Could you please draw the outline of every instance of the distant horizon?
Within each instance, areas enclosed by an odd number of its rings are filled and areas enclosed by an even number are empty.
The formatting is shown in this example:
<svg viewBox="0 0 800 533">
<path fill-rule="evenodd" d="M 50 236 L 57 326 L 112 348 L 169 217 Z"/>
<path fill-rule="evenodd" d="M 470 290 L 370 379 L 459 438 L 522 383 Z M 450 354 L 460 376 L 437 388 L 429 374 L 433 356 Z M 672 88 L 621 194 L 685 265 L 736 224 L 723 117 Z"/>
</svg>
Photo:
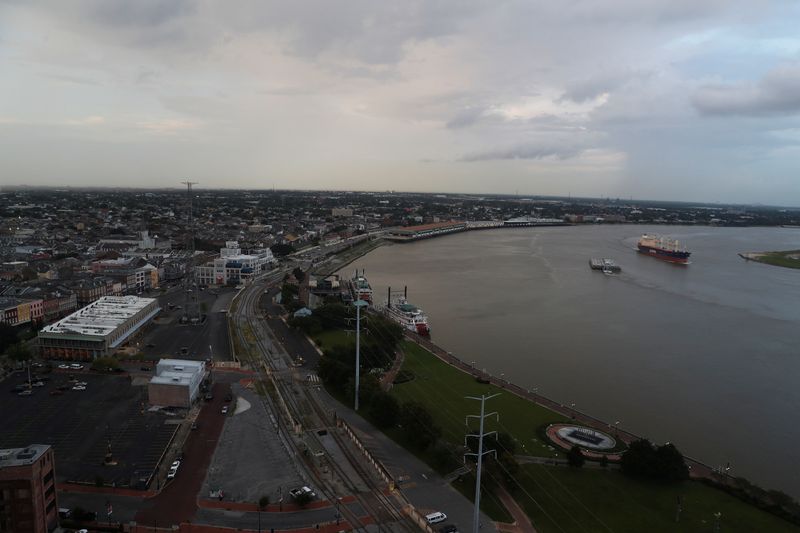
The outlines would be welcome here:
<svg viewBox="0 0 800 533">
<path fill-rule="evenodd" d="M 0 2 L 1 61 L 0 150 L 4 178 L 28 185 L 81 187 L 127 185 L 156 188 L 178 176 L 191 176 L 208 188 L 318 190 L 391 190 L 523 195 L 648 198 L 744 205 L 800 205 L 800 2 L 697 2 L 669 0 L 590 0 L 560 4 L 540 0 L 371 2 L 341 1 L 219 3 L 190 0 L 159 0 L 124 2 L 43 0 L 39 2 Z"/>
<path fill-rule="evenodd" d="M 727 202 L 719 201 L 637 198 L 617 196 L 552 195 L 546 194 L 527 194 L 476 192 L 391 190 L 374 190 L 311 188 L 264 188 L 254 187 L 244 188 L 222 187 L 200 187 L 194 184 L 192 188 L 193 192 L 211 191 L 272 192 L 334 193 L 419 195 L 428 196 L 444 195 L 451 196 L 492 197 L 523 200 L 527 199 L 580 200 L 593 200 L 634 203 L 638 202 L 651 203 L 676 204 L 723 207 L 727 206 L 754 207 L 800 210 L 800 206 L 791 205 L 769 204 L 758 202 Z M 0 189 L 0 194 L 30 190 L 57 191 L 107 191 L 154 192 L 158 191 L 186 193 L 186 187 L 142 187 L 120 186 L 68 186 L 30 185 L 2 185 Z"/>
</svg>

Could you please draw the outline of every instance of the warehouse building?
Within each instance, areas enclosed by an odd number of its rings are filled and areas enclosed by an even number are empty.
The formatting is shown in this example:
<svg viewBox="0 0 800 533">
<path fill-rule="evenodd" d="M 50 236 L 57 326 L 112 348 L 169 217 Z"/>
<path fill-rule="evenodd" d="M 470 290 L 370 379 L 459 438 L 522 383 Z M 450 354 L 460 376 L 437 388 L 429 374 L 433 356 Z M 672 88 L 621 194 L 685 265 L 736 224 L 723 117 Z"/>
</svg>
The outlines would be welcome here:
<svg viewBox="0 0 800 533">
<path fill-rule="evenodd" d="M 145 326 L 161 310 L 155 298 L 141 298 L 133 296 L 105 296 L 51 325 L 45 327 L 39 332 L 38 341 L 41 355 L 46 358 L 90 361 L 99 357 L 105 357 L 110 355 Z"/>
<path fill-rule="evenodd" d="M 199 393 L 200 387 L 205 375 L 205 363 L 200 361 L 169 359 L 161 359 L 156 366 L 156 375 L 152 377 L 148 385 L 148 393 L 149 403 L 156 406 L 189 408 L 196 399 Z"/>
<path fill-rule="evenodd" d="M 467 223 L 462 221 L 451 221 L 449 222 L 440 222 L 422 225 L 393 228 L 388 229 L 385 238 L 392 241 L 399 242 L 405 242 L 434 237 L 445 234 L 463 231 L 467 230 Z"/>
</svg>

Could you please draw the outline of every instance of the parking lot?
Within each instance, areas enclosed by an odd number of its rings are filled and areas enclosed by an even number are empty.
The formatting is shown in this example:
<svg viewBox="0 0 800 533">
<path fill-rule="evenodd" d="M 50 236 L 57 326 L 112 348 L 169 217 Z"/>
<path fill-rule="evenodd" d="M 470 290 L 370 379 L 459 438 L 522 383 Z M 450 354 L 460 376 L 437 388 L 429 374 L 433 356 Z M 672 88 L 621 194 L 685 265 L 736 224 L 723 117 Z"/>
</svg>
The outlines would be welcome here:
<svg viewBox="0 0 800 533">
<path fill-rule="evenodd" d="M 175 415 L 170 421 L 167 415 L 148 411 L 146 386 L 132 386 L 128 375 L 105 375 L 82 371 L 56 370 L 43 376 L 48 379 L 43 387 L 33 387 L 31 396 L 20 396 L 12 391 L 14 387 L 27 381 L 27 376 L 18 373 L 3 381 L 4 393 L 0 395 L 0 418 L 3 424 L 0 434 L 0 448 L 26 446 L 33 443 L 52 445 L 55 451 L 57 480 L 94 484 L 101 480 L 108 485 L 144 489 L 161 456 L 177 428 Z M 104 459 L 110 447 L 115 466 L 104 466 Z M 74 391 L 73 387 L 86 388 Z"/>
<path fill-rule="evenodd" d="M 259 396 L 251 390 L 234 383 L 232 389 L 237 401 L 231 403 L 231 411 L 225 420 L 225 425 L 205 481 L 202 494 L 208 495 L 209 491 L 223 489 L 227 499 L 240 502 L 257 502 L 261 496 L 268 495 L 273 502 L 277 502 L 282 494 L 285 500 L 289 502 L 288 490 L 308 483 L 301 476 L 287 452 Z"/>
<path fill-rule="evenodd" d="M 180 325 L 180 319 L 183 314 L 184 296 L 182 292 L 175 292 L 158 297 L 162 310 L 159 316 L 137 342 L 139 349 L 147 359 L 172 358 L 203 360 L 210 357 L 217 361 L 226 361 L 231 359 L 227 323 L 227 314 L 220 311 L 227 309 L 235 293 L 233 289 L 211 289 L 198 292 L 198 305 L 205 311 L 206 319 L 201 325 Z M 174 306 L 171 310 L 170 303 Z"/>
</svg>

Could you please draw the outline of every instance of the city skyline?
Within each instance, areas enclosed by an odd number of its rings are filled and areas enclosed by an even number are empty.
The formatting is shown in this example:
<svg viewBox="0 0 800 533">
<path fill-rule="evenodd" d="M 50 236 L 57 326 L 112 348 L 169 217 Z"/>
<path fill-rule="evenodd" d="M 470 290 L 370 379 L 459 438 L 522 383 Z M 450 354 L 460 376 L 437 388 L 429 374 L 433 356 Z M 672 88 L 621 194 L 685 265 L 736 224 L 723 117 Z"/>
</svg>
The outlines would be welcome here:
<svg viewBox="0 0 800 533">
<path fill-rule="evenodd" d="M 596 197 L 800 206 L 800 183 L 795 174 L 800 152 L 800 40 L 796 35 L 800 7 L 791 3 L 652 1 L 576 2 L 566 5 L 518 2 L 359 3 L 219 3 L 156 0 L 124 3 L 81 1 L 28 4 L 9 2 L 0 6 L 3 97 L 0 106 L 0 156 L 4 163 L 3 185 L 161 187 L 188 175 L 207 188 L 404 191 Z"/>
</svg>

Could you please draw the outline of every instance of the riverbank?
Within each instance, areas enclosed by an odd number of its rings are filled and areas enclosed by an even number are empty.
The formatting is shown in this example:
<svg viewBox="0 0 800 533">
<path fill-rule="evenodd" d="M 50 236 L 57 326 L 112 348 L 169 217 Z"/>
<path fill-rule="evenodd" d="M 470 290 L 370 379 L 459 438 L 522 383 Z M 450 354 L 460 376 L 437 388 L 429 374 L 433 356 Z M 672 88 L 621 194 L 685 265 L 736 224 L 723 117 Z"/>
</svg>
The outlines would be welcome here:
<svg viewBox="0 0 800 533">
<path fill-rule="evenodd" d="M 517 501 L 531 518 L 538 531 L 583 531 L 592 530 L 643 531 L 675 531 L 675 501 L 682 500 L 681 531 L 706 531 L 716 512 L 722 512 L 721 525 L 725 531 L 800 531 L 796 526 L 716 487 L 708 486 L 709 481 L 721 478 L 702 464 L 690 459 L 693 480 L 669 484 L 631 478 L 612 468 L 570 468 L 551 458 L 561 455 L 541 438 L 541 426 L 550 422 L 567 420 L 606 431 L 628 442 L 639 437 L 620 429 L 610 429 L 609 425 L 500 378 L 487 375 L 420 338 L 404 348 L 403 374 L 414 377 L 392 387 L 392 394 L 402 401 L 412 400 L 422 403 L 430 412 L 444 439 L 457 446 L 462 445 L 465 432 L 464 417 L 480 411 L 479 404 L 466 398 L 501 394 L 488 401 L 485 410 L 498 413 L 499 419 L 487 419 L 487 430 L 496 430 L 510 436 L 516 447 L 513 455 L 543 458 L 504 475 Z M 484 498 L 493 498 L 491 486 L 503 480 L 490 472 L 484 491 Z"/>
<path fill-rule="evenodd" d="M 331 256 L 325 260 L 312 267 L 311 274 L 326 277 L 347 266 L 372 251 L 388 243 L 383 238 L 374 238 L 358 244 L 340 253 Z"/>
<path fill-rule="evenodd" d="M 800 250 L 789 250 L 787 251 L 753 252 L 741 252 L 738 255 L 747 261 L 752 261 L 785 268 L 800 269 Z"/>
</svg>

